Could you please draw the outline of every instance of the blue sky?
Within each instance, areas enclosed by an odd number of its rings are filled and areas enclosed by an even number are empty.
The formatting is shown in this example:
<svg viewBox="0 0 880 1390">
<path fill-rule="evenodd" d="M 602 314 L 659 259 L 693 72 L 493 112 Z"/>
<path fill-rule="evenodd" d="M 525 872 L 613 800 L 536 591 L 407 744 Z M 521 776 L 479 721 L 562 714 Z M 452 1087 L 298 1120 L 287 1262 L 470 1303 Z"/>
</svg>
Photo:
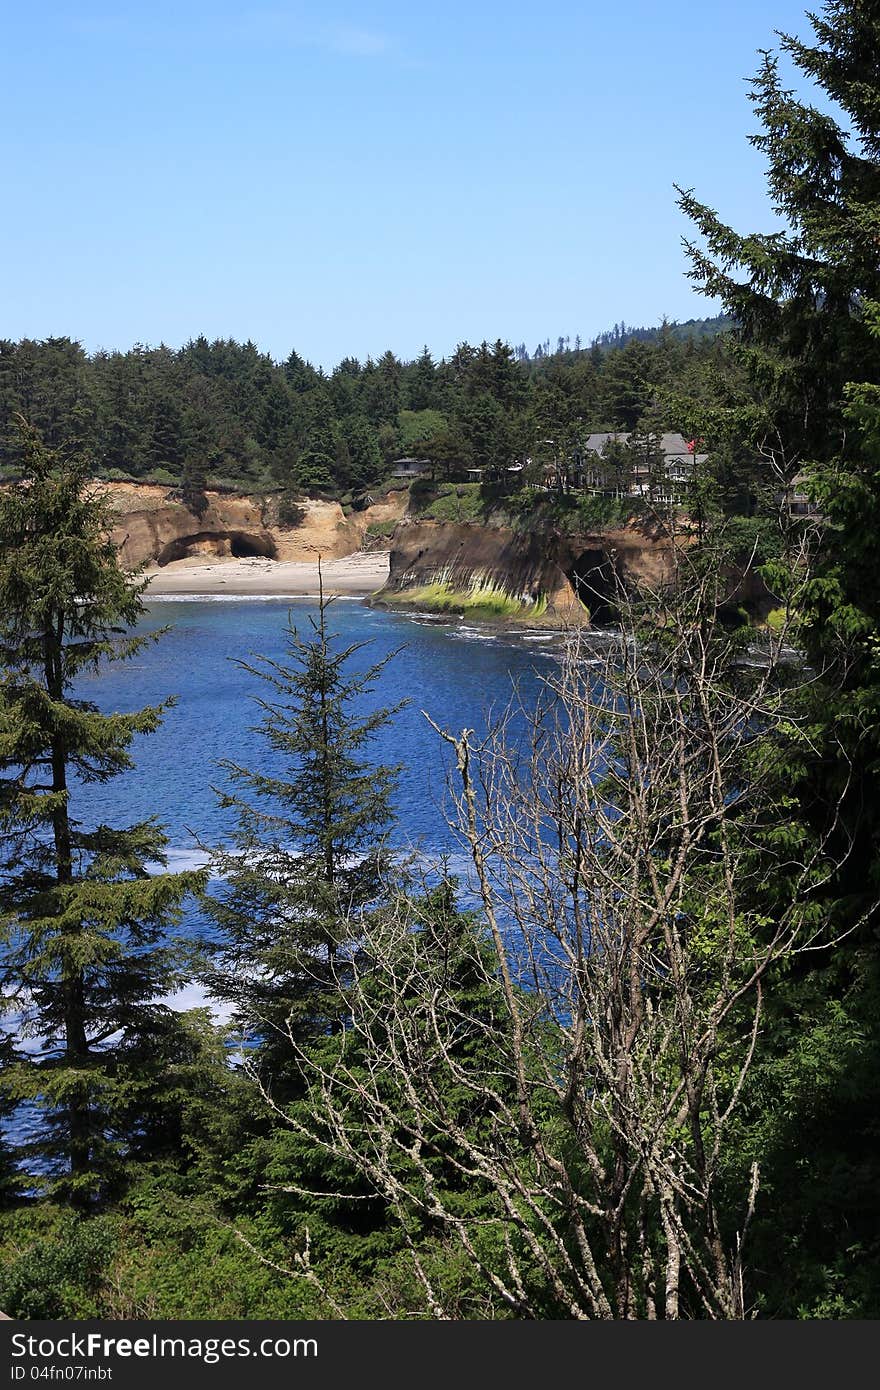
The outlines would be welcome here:
<svg viewBox="0 0 880 1390">
<path fill-rule="evenodd" d="M 688 228 L 675 206 L 673 182 L 692 187 L 742 231 L 771 228 L 760 157 L 746 142 L 755 125 L 744 84 L 777 28 L 808 35 L 803 5 L 787 0 L 664 0 L 555 0 L 421 3 L 233 3 L 229 0 L 69 0 L 5 6 L 0 71 L 4 101 L 2 165 L 5 196 L 0 337 L 71 335 L 92 348 L 183 342 L 192 336 L 251 338 L 279 359 L 293 348 L 328 369 L 343 355 L 376 356 L 388 347 L 408 359 L 426 342 L 438 358 L 464 339 L 534 343 L 563 333 L 588 338 L 620 319 L 640 324 L 704 314 L 713 308 L 689 287 L 680 239 Z"/>
</svg>

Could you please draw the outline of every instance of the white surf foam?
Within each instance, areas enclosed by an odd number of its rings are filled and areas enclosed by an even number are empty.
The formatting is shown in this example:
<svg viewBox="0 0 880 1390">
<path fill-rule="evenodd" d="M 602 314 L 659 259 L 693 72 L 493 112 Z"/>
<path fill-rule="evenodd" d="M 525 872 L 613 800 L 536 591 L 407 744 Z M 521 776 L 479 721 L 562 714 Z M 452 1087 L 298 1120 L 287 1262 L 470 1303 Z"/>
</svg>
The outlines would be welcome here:
<svg viewBox="0 0 880 1390">
<path fill-rule="evenodd" d="M 146 595 L 144 601 L 147 606 L 162 603 L 194 603 L 307 602 L 316 602 L 319 597 L 318 593 L 288 593 L 231 593 L 227 594 L 215 593 L 206 594 L 198 593 L 159 593 Z M 364 603 L 368 595 L 333 594 L 331 587 L 327 592 L 327 597 L 332 597 L 334 601 Z"/>
</svg>

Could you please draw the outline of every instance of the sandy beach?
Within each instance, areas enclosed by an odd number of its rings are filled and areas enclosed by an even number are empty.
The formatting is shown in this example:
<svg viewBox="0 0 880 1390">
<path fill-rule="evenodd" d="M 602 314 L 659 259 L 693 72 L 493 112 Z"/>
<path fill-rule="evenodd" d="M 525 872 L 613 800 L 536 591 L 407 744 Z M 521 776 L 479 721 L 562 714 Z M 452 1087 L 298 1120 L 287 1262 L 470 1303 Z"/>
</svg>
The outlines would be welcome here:
<svg viewBox="0 0 880 1390">
<path fill-rule="evenodd" d="M 233 560 L 186 559 L 148 570 L 149 586 L 145 595 L 215 595 L 219 594 L 242 595 L 312 596 L 318 593 L 318 563 L 275 561 L 263 558 L 246 558 Z M 357 552 L 343 558 L 323 560 L 321 566 L 325 593 L 352 596 L 367 596 L 382 588 L 387 580 L 389 569 L 389 552 Z"/>
</svg>

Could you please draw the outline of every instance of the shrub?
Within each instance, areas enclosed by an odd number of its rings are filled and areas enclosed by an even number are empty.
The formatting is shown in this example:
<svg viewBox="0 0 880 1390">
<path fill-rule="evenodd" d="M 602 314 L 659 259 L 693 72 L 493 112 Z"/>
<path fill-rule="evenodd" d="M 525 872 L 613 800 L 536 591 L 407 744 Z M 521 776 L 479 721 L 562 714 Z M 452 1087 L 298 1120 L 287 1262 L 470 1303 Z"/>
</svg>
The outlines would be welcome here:
<svg viewBox="0 0 880 1390">
<path fill-rule="evenodd" d="M 12 1318 L 51 1320 L 100 1316 L 100 1291 L 105 1271 L 113 1255 L 115 1238 L 112 1222 L 106 1219 L 79 1220 L 71 1214 L 50 1211 L 38 1215 L 24 1212 L 0 1264 L 0 1307 Z"/>
<path fill-rule="evenodd" d="M 302 524 L 306 514 L 306 510 L 299 499 L 293 494 L 285 494 L 279 499 L 277 507 L 278 522 L 281 527 L 293 528 Z"/>
<path fill-rule="evenodd" d="M 393 534 L 398 524 L 397 522 L 393 520 L 369 523 L 365 533 L 365 539 L 389 539 Z"/>
</svg>

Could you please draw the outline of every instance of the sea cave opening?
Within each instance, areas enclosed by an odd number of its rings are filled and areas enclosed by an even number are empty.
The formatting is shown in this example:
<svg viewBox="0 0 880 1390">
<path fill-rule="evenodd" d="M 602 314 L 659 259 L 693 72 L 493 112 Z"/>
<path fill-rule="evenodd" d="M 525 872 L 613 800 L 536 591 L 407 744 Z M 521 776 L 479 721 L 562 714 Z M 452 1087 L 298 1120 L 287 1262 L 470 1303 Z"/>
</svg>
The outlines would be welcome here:
<svg viewBox="0 0 880 1390">
<path fill-rule="evenodd" d="M 272 537 L 237 531 L 225 532 L 203 531 L 174 539 L 161 550 L 156 559 L 158 565 L 163 566 L 175 561 L 200 556 L 219 559 L 260 557 L 275 559 L 277 552 Z"/>
<path fill-rule="evenodd" d="M 257 536 L 241 532 L 230 532 L 229 536 L 231 557 L 238 558 L 265 557 L 264 558 L 276 559 L 276 548 L 274 543 L 269 537 Z"/>
<path fill-rule="evenodd" d="M 602 549 L 587 549 L 577 558 L 567 576 L 578 600 L 589 612 L 592 625 L 601 627 L 613 625 L 618 619 L 616 600 L 618 586 L 614 563 Z"/>
</svg>

